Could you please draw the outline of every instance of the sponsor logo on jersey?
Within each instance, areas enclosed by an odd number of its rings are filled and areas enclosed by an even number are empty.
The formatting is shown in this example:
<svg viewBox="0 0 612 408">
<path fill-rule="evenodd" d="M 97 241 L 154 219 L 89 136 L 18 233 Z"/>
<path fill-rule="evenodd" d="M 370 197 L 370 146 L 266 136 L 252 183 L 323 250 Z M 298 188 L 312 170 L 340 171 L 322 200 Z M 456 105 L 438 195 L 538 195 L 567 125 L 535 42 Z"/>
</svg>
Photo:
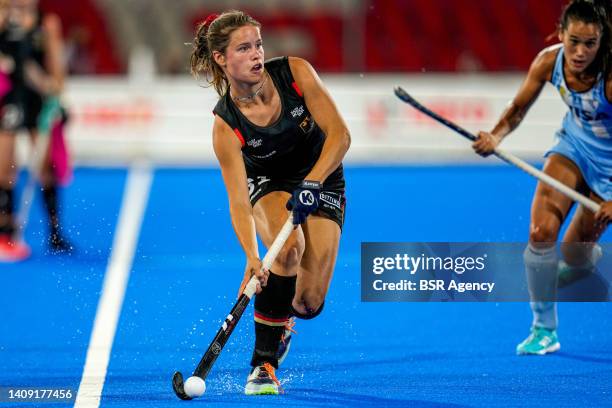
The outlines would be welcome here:
<svg viewBox="0 0 612 408">
<path fill-rule="evenodd" d="M 303 114 L 305 110 L 303 106 L 304 105 L 301 105 L 295 108 L 290 112 L 293 118 L 299 117 Z"/>
<path fill-rule="evenodd" d="M 308 133 L 312 128 L 314 122 L 309 114 L 300 124 L 299 126 L 301 130 L 305 133 Z"/>
<path fill-rule="evenodd" d="M 609 115 L 605 112 L 592 112 L 570 105 L 569 107 L 573 114 L 580 119 L 585 122 L 599 121 L 606 120 L 610 119 Z"/>
<path fill-rule="evenodd" d="M 570 104 L 570 98 L 568 97 L 568 93 L 566 88 L 562 85 L 560 85 L 559 88 L 559 92 L 561 97 L 564 101 L 565 103 Z"/>
<path fill-rule="evenodd" d="M 264 159 L 272 156 L 276 154 L 278 152 L 275 150 L 267 154 L 263 155 L 252 155 L 252 157 L 259 159 Z"/>
<path fill-rule="evenodd" d="M 261 146 L 262 142 L 262 139 L 252 139 L 247 141 L 247 145 L 253 148 L 257 148 L 257 147 Z"/>
</svg>

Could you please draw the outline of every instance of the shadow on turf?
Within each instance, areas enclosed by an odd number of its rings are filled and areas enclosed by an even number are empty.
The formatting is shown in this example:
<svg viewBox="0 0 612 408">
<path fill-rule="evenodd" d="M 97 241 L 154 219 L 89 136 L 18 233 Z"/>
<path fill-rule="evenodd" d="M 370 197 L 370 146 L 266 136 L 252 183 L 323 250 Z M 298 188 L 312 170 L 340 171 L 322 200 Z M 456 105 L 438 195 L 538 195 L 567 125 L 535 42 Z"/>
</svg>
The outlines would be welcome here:
<svg viewBox="0 0 612 408">
<path fill-rule="evenodd" d="M 571 354 L 566 352 L 559 352 L 555 353 L 556 357 L 586 362 L 605 364 L 612 364 L 612 358 L 599 357 L 584 355 Z"/>
<path fill-rule="evenodd" d="M 443 407 L 465 407 L 465 405 L 460 405 L 456 404 L 405 399 L 399 399 L 385 398 L 367 395 L 350 394 L 346 393 L 324 391 L 313 389 L 306 389 L 298 388 L 292 390 L 292 393 L 284 395 L 283 398 L 286 402 L 290 401 L 292 405 L 299 406 L 299 400 L 307 404 L 304 405 L 319 404 L 326 406 L 332 405 L 339 406 L 365 406 L 404 407 L 408 406 L 416 408 Z M 300 392 L 301 395 L 294 395 Z"/>
<path fill-rule="evenodd" d="M 463 408 L 469 406 L 457 404 L 409 399 L 397 399 L 355 394 L 325 391 L 316 389 L 297 388 L 288 393 L 278 396 L 246 397 L 240 394 L 230 395 L 206 395 L 195 401 L 212 405 L 268 406 L 290 406 L 295 407 L 318 406 L 332 406 L 369 407 L 376 406 L 396 408 L 396 407 L 429 408 L 439 407 L 446 408 Z M 148 401 L 152 403 L 156 401 L 171 401 L 182 404 L 173 394 L 170 398 L 170 393 L 149 395 L 137 395 L 139 402 Z M 127 402 L 131 400 L 125 396 L 107 395 L 102 398 L 107 402 Z"/>
</svg>

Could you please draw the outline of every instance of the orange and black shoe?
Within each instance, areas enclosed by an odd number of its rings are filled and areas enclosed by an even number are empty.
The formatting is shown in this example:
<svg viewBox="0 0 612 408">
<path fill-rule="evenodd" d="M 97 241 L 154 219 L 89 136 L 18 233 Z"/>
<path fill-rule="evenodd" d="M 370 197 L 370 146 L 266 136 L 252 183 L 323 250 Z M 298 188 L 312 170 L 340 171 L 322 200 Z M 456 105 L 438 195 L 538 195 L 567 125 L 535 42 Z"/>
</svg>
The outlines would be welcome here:
<svg viewBox="0 0 612 408">
<path fill-rule="evenodd" d="M 16 242 L 12 240 L 9 235 L 3 234 L 0 237 L 0 262 L 18 262 L 22 261 L 26 259 L 31 255 L 31 251 L 29 246 L 24 242 Z"/>
<path fill-rule="evenodd" d="M 280 383 L 275 374 L 275 369 L 271 364 L 266 362 L 259 366 L 253 367 L 247 379 L 245 390 L 245 395 L 277 395 L 283 392 Z"/>
<path fill-rule="evenodd" d="M 276 353 L 276 357 L 278 361 L 279 366 L 285 359 L 289 351 L 293 334 L 297 334 L 297 332 L 293 329 L 295 325 L 295 318 L 291 317 L 292 318 L 288 319 L 284 327 L 284 330 Z"/>
</svg>

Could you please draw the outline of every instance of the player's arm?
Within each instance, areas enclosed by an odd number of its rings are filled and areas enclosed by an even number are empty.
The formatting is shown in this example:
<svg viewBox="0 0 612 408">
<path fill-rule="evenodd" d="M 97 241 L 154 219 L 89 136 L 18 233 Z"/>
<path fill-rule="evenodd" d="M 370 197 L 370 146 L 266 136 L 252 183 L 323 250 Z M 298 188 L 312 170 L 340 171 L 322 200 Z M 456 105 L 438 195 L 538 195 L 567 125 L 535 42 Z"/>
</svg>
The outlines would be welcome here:
<svg viewBox="0 0 612 408">
<path fill-rule="evenodd" d="M 305 179 L 322 183 L 341 163 L 350 145 L 350 134 L 346 124 L 327 90 L 314 69 L 308 62 L 300 58 L 290 57 L 289 62 L 293 76 L 304 97 L 306 105 L 314 120 L 324 133 L 326 138 L 320 157 Z"/>
<path fill-rule="evenodd" d="M 64 48 L 62 35 L 61 22 L 58 16 L 54 14 L 49 14 L 44 17 L 42 23 L 43 39 L 43 47 L 45 56 L 44 65 L 45 70 L 33 61 L 27 62 L 25 67 L 27 80 L 37 91 L 44 95 L 56 95 L 61 93 L 64 84 L 65 70 L 63 60 L 63 48 Z"/>
<path fill-rule="evenodd" d="M 43 21 L 43 28 L 45 35 L 45 52 L 46 58 L 45 63 L 47 70 L 59 88 L 60 92 L 63 87 L 65 72 L 63 60 L 63 51 L 64 47 L 62 35 L 61 22 L 58 16 L 54 14 L 46 15 Z"/>
<path fill-rule="evenodd" d="M 256 235 L 255 223 L 252 212 L 252 207 L 249 200 L 249 196 L 246 172 L 241 152 L 241 143 L 226 122 L 216 115 L 213 128 L 213 148 L 220 165 L 223 178 L 228 196 L 230 212 L 233 227 L 247 258 L 247 264 L 244 277 L 239 292 L 241 293 L 245 285 L 253 274 L 257 275 L 264 286 L 267 279 L 267 271 L 261 271 Z"/>
<path fill-rule="evenodd" d="M 502 114 L 499 120 L 490 132 L 482 131 L 478 133 L 478 140 L 473 143 L 473 147 L 476 152 L 484 156 L 491 154 L 497 145 L 510 133 L 519 126 L 531 106 L 538 97 L 545 84 L 551 77 L 557 53 L 557 49 L 546 49 L 537 56 L 532 63 L 526 77 L 514 98 L 509 104 Z"/>
</svg>

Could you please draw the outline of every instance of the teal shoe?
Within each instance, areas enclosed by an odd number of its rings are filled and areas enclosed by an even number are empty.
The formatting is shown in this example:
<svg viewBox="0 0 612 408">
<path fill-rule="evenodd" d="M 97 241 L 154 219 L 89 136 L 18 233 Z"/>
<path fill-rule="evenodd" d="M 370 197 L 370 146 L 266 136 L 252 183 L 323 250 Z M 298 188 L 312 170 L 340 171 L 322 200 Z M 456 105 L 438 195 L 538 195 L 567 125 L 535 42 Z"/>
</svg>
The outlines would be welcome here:
<svg viewBox="0 0 612 408">
<path fill-rule="evenodd" d="M 558 288 L 563 288 L 568 286 L 575 282 L 585 278 L 592 274 L 594 271 L 594 267 L 586 268 L 578 268 L 567 265 L 564 261 L 560 261 L 558 268 Z"/>
<path fill-rule="evenodd" d="M 554 352 L 560 349 L 560 343 L 559 343 L 556 331 L 543 328 L 533 327 L 531 330 L 531 334 L 522 342 L 516 347 L 516 351 L 517 355 L 542 355 Z"/>
</svg>

